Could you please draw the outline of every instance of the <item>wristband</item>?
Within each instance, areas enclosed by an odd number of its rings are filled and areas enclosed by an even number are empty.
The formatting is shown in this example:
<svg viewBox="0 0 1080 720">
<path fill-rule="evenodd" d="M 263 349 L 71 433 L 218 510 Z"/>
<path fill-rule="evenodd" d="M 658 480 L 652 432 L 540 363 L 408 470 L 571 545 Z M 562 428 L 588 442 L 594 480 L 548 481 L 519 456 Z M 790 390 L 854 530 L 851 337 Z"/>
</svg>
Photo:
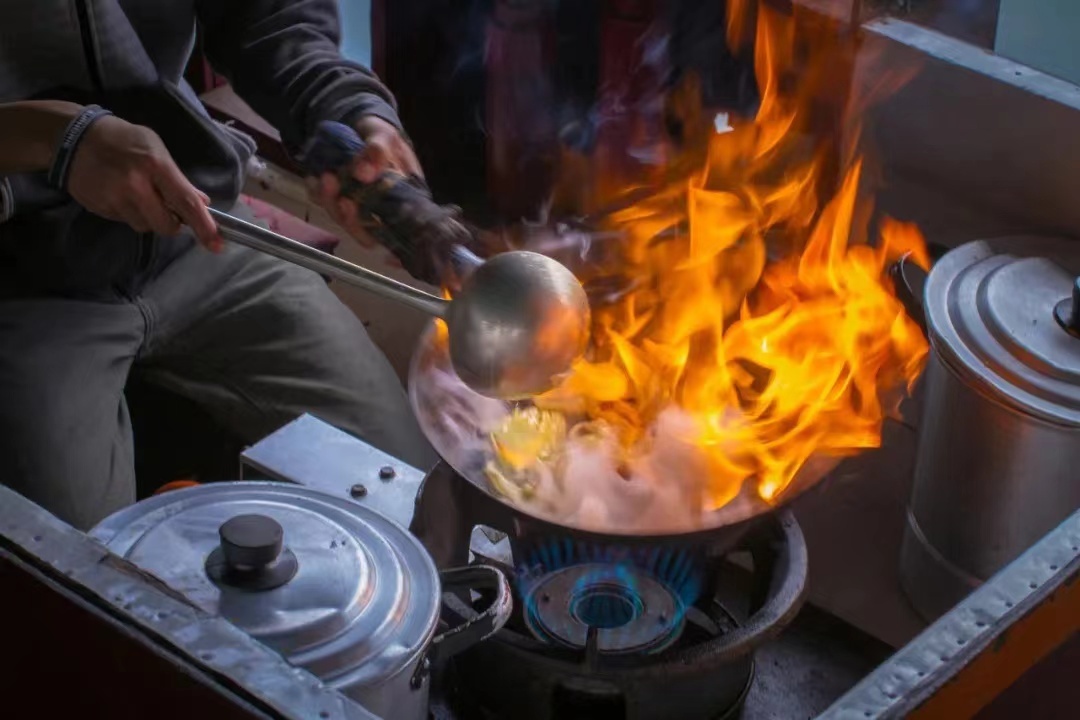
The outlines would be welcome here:
<svg viewBox="0 0 1080 720">
<path fill-rule="evenodd" d="M 85 133 L 97 120 L 113 113 L 96 105 L 88 105 L 71 122 L 65 130 L 60 144 L 56 151 L 47 179 L 50 186 L 59 190 L 66 190 L 71 161 L 81 139 Z"/>
</svg>

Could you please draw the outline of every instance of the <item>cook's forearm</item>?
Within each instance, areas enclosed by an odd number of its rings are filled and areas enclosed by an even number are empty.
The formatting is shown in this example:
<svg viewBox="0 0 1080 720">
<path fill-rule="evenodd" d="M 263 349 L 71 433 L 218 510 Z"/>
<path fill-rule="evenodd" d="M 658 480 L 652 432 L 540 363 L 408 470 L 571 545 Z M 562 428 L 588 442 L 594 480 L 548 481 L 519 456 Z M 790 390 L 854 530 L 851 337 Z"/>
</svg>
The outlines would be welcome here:
<svg viewBox="0 0 1080 720">
<path fill-rule="evenodd" d="M 376 115 L 395 125 L 399 124 L 391 93 L 369 69 L 343 58 L 339 50 L 341 30 L 337 0 L 250 0 L 227 2 L 216 0 L 196 0 L 196 8 L 203 27 L 205 48 L 212 64 L 226 74 L 239 94 L 261 115 L 278 128 L 288 143 L 301 144 L 322 120 L 353 121 L 361 115 Z"/>
<path fill-rule="evenodd" d="M 44 171 L 50 167 L 54 153 L 66 128 L 82 109 L 78 104 L 59 101 L 20 101 L 11 103 L 0 103 L 0 176 L 21 173 Z"/>
</svg>

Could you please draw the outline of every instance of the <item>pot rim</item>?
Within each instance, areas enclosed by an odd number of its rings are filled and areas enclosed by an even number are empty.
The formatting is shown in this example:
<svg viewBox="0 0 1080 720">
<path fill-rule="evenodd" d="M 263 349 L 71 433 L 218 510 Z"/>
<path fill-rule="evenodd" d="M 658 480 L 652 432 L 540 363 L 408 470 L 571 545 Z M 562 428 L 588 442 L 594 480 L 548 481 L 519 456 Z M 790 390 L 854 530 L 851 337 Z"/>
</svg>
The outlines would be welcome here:
<svg viewBox="0 0 1080 720">
<path fill-rule="evenodd" d="M 984 276 L 972 275 L 970 279 L 979 281 L 978 292 L 983 292 L 986 280 L 999 270 L 1017 262 L 1042 258 L 1050 247 L 1059 247 L 1050 259 L 1064 272 L 1080 271 L 1080 249 L 1074 249 L 1071 241 L 1044 236 L 1012 236 L 990 240 L 977 240 L 953 248 L 933 266 L 926 281 L 923 296 L 928 340 L 935 355 L 962 382 L 977 389 L 981 395 L 1015 413 L 1041 421 L 1056 427 L 1080 428 L 1080 403 L 1074 408 L 1056 401 L 1049 390 L 1034 382 L 1023 382 L 1023 375 L 1014 381 L 997 370 L 995 358 L 980 355 L 984 341 L 972 339 L 973 330 L 961 324 L 972 315 L 961 304 L 968 297 L 958 298 L 958 284 L 969 279 L 968 273 L 985 272 Z M 1080 340 L 1070 337 L 1055 324 L 1050 306 L 1043 321 L 1054 331 L 1060 331 L 1067 342 L 1077 343 L 1076 352 L 1080 355 Z M 1005 347 L 993 346 L 1007 362 L 1018 362 Z M 993 331 L 984 324 L 976 328 L 991 339 Z M 1046 376 L 1046 381 L 1068 386 L 1065 381 Z M 1037 245 L 1022 244 L 1025 240 L 1034 241 Z"/>
</svg>

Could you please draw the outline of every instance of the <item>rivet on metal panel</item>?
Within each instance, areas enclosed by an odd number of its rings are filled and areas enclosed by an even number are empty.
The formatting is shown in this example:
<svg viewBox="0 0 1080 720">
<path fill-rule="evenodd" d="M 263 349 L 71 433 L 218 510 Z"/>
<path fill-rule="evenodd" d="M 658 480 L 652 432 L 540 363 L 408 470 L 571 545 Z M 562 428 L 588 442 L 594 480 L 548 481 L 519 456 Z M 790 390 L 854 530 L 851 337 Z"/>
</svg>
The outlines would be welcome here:
<svg viewBox="0 0 1080 720">
<path fill-rule="evenodd" d="M 368 493 L 366 486 L 362 484 L 354 484 L 350 489 L 350 496 L 357 499 L 365 497 Z"/>
<path fill-rule="evenodd" d="M 395 469 L 391 466 L 383 466 L 379 471 L 379 477 L 381 480 L 388 481 L 393 479 L 396 475 Z"/>
</svg>

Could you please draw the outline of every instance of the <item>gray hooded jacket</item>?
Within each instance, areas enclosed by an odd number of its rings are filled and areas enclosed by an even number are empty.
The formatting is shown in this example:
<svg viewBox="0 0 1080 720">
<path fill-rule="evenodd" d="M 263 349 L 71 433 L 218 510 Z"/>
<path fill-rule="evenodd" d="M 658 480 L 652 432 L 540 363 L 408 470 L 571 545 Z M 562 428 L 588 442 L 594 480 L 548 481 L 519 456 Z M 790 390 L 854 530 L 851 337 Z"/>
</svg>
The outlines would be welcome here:
<svg viewBox="0 0 1080 720">
<path fill-rule="evenodd" d="M 320 120 L 351 121 L 367 113 L 398 124 L 391 95 L 369 70 L 341 57 L 338 0 L 0 0 L 0 102 L 34 99 L 57 99 L 104 106 L 127 121 L 151 127 L 160 135 L 184 173 L 219 204 L 228 205 L 238 197 L 254 144 L 249 137 L 212 121 L 183 76 L 200 25 L 209 61 L 256 111 L 280 130 L 287 145 L 298 148 Z M 0 296 L 48 294 L 109 300 L 130 295 L 185 248 L 181 241 L 146 236 L 88 213 L 64 194 L 48 189 L 43 174 L 0 177 Z"/>
</svg>

